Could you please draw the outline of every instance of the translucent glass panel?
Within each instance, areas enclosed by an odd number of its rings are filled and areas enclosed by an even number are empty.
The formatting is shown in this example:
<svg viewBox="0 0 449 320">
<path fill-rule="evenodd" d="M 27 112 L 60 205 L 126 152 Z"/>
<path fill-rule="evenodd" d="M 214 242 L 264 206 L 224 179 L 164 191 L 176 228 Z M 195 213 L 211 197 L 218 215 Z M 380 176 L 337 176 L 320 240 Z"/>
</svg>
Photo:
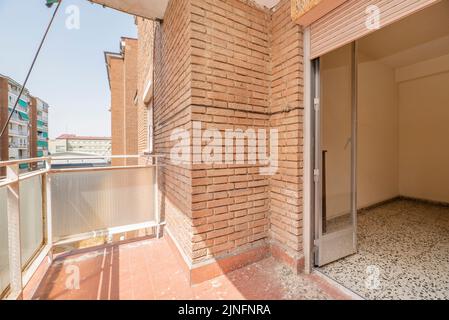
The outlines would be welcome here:
<svg viewBox="0 0 449 320">
<path fill-rule="evenodd" d="M 6 187 L 2 187 L 0 190 L 0 294 L 8 286 L 9 282 L 9 265 L 8 242 L 7 216 L 7 200 Z"/>
<path fill-rule="evenodd" d="M 56 173 L 52 175 L 52 213 L 53 235 L 55 239 L 99 230 L 107 228 L 147 222 L 155 220 L 154 207 L 154 188 L 153 184 L 154 168 L 136 168 L 134 169 L 107 169 L 103 171 L 91 171 Z"/>
<path fill-rule="evenodd" d="M 43 244 L 44 240 L 44 228 L 42 194 L 42 176 L 33 176 L 35 177 L 20 181 L 19 189 L 20 191 L 20 228 L 21 250 L 22 268 L 26 265 Z"/>
</svg>

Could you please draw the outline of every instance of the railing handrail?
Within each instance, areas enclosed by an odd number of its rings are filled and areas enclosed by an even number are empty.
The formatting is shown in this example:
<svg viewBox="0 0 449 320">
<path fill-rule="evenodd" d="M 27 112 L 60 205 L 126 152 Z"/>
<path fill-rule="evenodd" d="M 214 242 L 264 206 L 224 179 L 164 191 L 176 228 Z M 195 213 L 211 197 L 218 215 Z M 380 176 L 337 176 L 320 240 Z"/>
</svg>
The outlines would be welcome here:
<svg viewBox="0 0 449 320">
<path fill-rule="evenodd" d="M 133 165 L 117 166 L 89 167 L 71 168 L 49 169 L 48 172 L 51 173 L 57 174 L 58 173 L 79 172 L 83 172 L 104 171 L 120 170 L 127 169 L 134 169 L 151 168 L 155 166 L 156 165 L 150 164 L 152 165 Z"/>
<path fill-rule="evenodd" d="M 96 159 L 127 159 L 142 158 L 163 157 L 163 155 L 113 155 L 115 156 L 110 155 L 100 156 L 93 155 L 91 156 L 67 156 L 55 157 L 51 157 L 52 160 L 76 160 L 91 159 L 89 160 Z"/>
<path fill-rule="evenodd" d="M 141 158 L 145 159 L 152 158 L 161 158 L 165 155 L 144 155 L 111 155 L 99 156 L 101 155 L 96 156 L 92 155 L 93 156 L 74 156 L 70 157 L 70 156 L 65 157 L 51 156 L 33 158 L 9 160 L 5 161 L 0 161 L 0 168 L 3 167 L 19 164 L 27 164 L 32 163 L 49 161 L 56 160 L 80 160 L 87 159 L 85 160 L 102 159 L 134 159 Z"/>
<path fill-rule="evenodd" d="M 13 165 L 17 164 L 21 164 L 23 163 L 27 164 L 31 163 L 40 162 L 46 161 L 50 159 L 50 157 L 40 157 L 38 158 L 19 159 L 3 161 L 0 162 L 0 167 L 4 167 Z"/>
</svg>

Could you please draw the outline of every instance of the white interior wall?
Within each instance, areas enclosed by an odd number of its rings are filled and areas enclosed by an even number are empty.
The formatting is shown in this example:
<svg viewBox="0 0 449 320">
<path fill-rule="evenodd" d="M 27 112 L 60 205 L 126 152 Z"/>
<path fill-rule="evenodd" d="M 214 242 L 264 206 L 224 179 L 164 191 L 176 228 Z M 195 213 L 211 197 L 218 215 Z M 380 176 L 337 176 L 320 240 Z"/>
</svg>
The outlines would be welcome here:
<svg viewBox="0 0 449 320">
<path fill-rule="evenodd" d="M 449 136 L 449 21 L 448 17 L 449 1 L 443 1 L 358 41 L 358 172 L 358 208 L 365 207 L 402 195 L 410 197 L 449 203 L 449 149 L 447 143 Z M 350 147 L 347 143 L 350 136 L 350 44 L 321 57 L 322 148 L 327 150 L 327 170 L 326 174 L 327 212 L 328 218 L 348 213 L 350 206 Z"/>
<path fill-rule="evenodd" d="M 399 142 L 398 94 L 394 69 L 361 53 L 359 53 L 358 78 L 358 163 L 357 167 L 358 179 L 357 184 L 358 208 L 365 207 L 399 196 L 399 172 L 398 168 L 399 162 Z"/>
<path fill-rule="evenodd" d="M 449 139 L 449 55 L 440 57 L 397 69 L 388 66 L 359 52 L 358 78 L 358 182 L 357 191 L 359 208 L 366 207 L 401 195 L 416 198 L 449 203 L 449 151 L 447 147 Z M 322 146 L 327 152 L 326 192 L 327 196 L 327 217 L 332 218 L 349 212 L 350 168 L 350 149 L 346 144 L 350 134 L 350 93 L 349 88 L 350 70 L 346 60 L 349 56 L 348 47 L 324 57 L 322 62 Z"/>
<path fill-rule="evenodd" d="M 357 188 L 359 208 L 364 207 L 395 197 L 399 195 L 398 175 L 398 129 L 397 86 L 395 80 L 395 70 L 362 54 L 359 54 L 358 77 L 358 165 L 357 169 L 358 177 Z M 322 103 L 322 149 L 327 150 L 326 161 L 326 173 L 327 215 L 329 219 L 350 212 L 350 147 L 348 143 L 351 133 L 351 94 L 349 85 L 351 76 L 349 64 L 350 45 L 323 57 L 321 61 L 322 75 L 321 91 Z"/>
<path fill-rule="evenodd" d="M 449 84 L 449 55 L 423 62 L 397 70 L 399 102 L 399 188 L 400 194 L 405 196 L 449 203 Z"/>
<path fill-rule="evenodd" d="M 326 185 L 326 195 L 327 217 L 330 218 L 350 212 L 351 186 L 351 146 L 348 142 L 351 136 L 351 90 L 350 86 L 351 76 L 351 46 L 345 46 L 326 55 L 321 60 L 321 139 L 322 149 L 327 151 L 326 156 L 326 169 L 325 173 Z"/>
</svg>

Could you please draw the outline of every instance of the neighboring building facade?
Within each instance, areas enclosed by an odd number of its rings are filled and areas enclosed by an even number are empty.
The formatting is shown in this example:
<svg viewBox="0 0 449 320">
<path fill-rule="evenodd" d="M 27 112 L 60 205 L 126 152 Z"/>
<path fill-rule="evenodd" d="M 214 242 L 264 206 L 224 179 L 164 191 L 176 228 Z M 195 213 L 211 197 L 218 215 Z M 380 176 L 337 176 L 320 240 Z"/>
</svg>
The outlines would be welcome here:
<svg viewBox="0 0 449 320">
<path fill-rule="evenodd" d="M 312 195 L 320 180 L 319 171 L 315 170 L 313 138 L 313 114 L 319 110 L 319 93 L 313 91 L 319 84 L 319 78 L 312 76 L 317 58 L 374 31 L 366 26 L 366 10 L 371 2 L 387 12 L 380 21 L 383 27 L 439 1 L 434 0 L 418 1 L 401 0 L 390 6 L 387 1 L 323 0 L 258 0 L 254 1 L 238 0 L 209 1 L 199 0 L 169 0 L 161 22 L 138 17 L 137 92 L 136 99 L 137 105 L 138 153 L 148 152 L 150 145 L 154 145 L 154 152 L 164 156 L 159 174 L 160 206 L 167 225 L 164 229 L 189 269 L 192 284 L 240 267 L 271 254 L 297 271 L 310 271 L 319 242 L 314 239 L 314 210 L 319 210 Z M 258 166 L 241 164 L 174 163 L 170 160 L 171 152 L 178 141 L 171 136 L 174 130 L 184 129 L 189 133 L 190 145 L 195 138 L 195 125 L 200 121 L 204 128 L 214 129 L 223 134 L 227 129 L 278 128 L 278 171 L 270 176 L 260 174 Z M 194 150 L 189 155 L 192 160 L 197 155 Z M 338 254 L 339 248 L 333 247 L 332 251 Z"/>
<path fill-rule="evenodd" d="M 33 97 L 27 89 L 25 88 L 10 121 L 7 130 L 1 140 L 1 156 L 2 160 L 13 159 L 23 159 L 33 157 L 40 157 L 48 154 L 48 113 L 49 105 L 39 98 Z M 0 75 L 0 123 L 2 127 L 7 120 L 9 115 L 13 108 L 21 89 L 21 85 L 12 79 L 8 77 Z"/>
<path fill-rule="evenodd" d="M 37 121 L 36 119 L 37 127 L 37 157 L 48 156 L 49 153 L 48 148 L 48 138 L 49 140 L 48 131 L 48 116 L 49 104 L 44 101 L 36 97 L 37 107 Z"/>
<path fill-rule="evenodd" d="M 50 141 L 50 154 L 54 156 L 63 153 L 74 153 L 87 155 L 110 156 L 111 154 L 111 138 L 107 137 L 79 136 L 71 134 L 63 134 L 54 139 Z"/>
<path fill-rule="evenodd" d="M 136 103 L 137 85 L 137 39 L 126 38 L 122 38 L 120 44 L 120 53 L 113 53 L 105 52 L 105 57 L 109 84 L 111 91 L 111 103 L 110 110 L 111 114 L 112 150 L 112 155 L 136 155 L 138 151 L 137 144 L 137 107 Z M 128 164 L 134 163 L 136 159 L 113 159 L 112 163 L 115 165 L 127 163 Z"/>
</svg>

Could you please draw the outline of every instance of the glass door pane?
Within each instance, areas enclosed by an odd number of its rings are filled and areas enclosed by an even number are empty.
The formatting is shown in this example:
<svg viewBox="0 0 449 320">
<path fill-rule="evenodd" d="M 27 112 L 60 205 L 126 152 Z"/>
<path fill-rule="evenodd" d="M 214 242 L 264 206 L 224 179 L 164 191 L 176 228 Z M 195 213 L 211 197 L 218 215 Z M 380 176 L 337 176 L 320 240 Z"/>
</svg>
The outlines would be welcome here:
<svg viewBox="0 0 449 320">
<path fill-rule="evenodd" d="M 354 44 L 349 44 L 321 57 L 319 63 L 319 80 L 316 85 L 319 99 L 319 105 L 316 122 L 316 142 L 316 169 L 319 174 L 316 190 L 317 233 L 319 246 L 318 255 L 318 264 L 323 265 L 355 252 L 355 229 L 356 209 L 355 204 L 356 194 L 355 189 L 356 113 L 356 100 L 355 89 L 356 77 Z"/>
</svg>

